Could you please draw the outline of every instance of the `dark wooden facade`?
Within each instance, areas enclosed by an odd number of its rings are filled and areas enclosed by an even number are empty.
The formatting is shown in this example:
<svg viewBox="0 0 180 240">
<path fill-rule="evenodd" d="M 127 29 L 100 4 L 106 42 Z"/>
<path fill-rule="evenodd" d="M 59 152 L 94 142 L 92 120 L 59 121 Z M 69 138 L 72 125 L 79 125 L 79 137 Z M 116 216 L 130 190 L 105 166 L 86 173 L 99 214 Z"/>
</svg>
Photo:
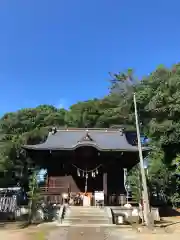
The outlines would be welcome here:
<svg viewBox="0 0 180 240">
<path fill-rule="evenodd" d="M 124 175 L 123 168 L 127 168 L 129 170 L 139 161 L 138 152 L 135 148 L 129 149 L 110 149 L 105 151 L 100 149 L 97 145 L 91 145 L 83 139 L 83 143 L 74 148 L 66 150 L 64 149 L 39 149 L 27 148 L 28 153 L 42 168 L 46 168 L 48 175 L 45 189 L 44 190 L 44 195 L 54 197 L 56 202 L 61 202 L 61 194 L 69 192 L 76 194 L 76 193 L 85 191 L 85 182 L 86 180 L 82 173 L 88 172 L 87 187 L 87 192 L 101 191 L 103 190 L 105 194 L 105 203 L 108 205 L 114 205 L 119 203 L 119 197 L 121 194 L 125 194 L 124 183 Z M 91 176 L 92 170 L 98 168 L 98 173 L 95 178 Z M 79 177 L 77 168 L 78 169 L 81 169 Z M 93 140 L 89 138 L 89 142 Z"/>
</svg>

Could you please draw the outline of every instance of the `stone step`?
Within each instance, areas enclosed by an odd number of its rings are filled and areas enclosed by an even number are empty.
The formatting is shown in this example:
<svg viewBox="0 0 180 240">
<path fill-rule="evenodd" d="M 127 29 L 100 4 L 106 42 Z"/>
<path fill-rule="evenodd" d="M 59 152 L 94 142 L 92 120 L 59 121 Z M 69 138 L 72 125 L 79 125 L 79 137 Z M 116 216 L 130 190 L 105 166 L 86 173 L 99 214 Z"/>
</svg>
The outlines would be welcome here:
<svg viewBox="0 0 180 240">
<path fill-rule="evenodd" d="M 70 210 L 75 211 L 84 211 L 95 212 L 104 211 L 104 209 L 96 209 L 98 208 L 92 209 L 87 209 L 81 208 L 83 209 L 77 209 L 69 208 Z"/>
<path fill-rule="evenodd" d="M 84 220 L 89 219 L 108 219 L 108 217 L 106 216 L 81 216 L 75 215 L 77 216 L 68 216 L 63 219 L 81 219 L 83 220 L 86 219 Z"/>
<path fill-rule="evenodd" d="M 72 224 L 107 224 L 110 222 L 106 219 L 88 219 L 84 220 L 80 219 L 73 219 L 75 220 L 66 219 L 68 220 L 64 219 L 63 224 L 67 223 Z"/>
<path fill-rule="evenodd" d="M 84 212 L 84 210 L 89 211 L 96 211 L 105 210 L 103 208 L 99 208 L 95 207 L 92 208 L 88 207 L 74 207 L 70 206 L 69 209 L 71 209 L 75 211 L 79 211 L 83 210 Z"/>
<path fill-rule="evenodd" d="M 109 219 L 107 214 L 105 210 L 101 208 L 93 207 L 88 207 L 70 206 L 66 211 L 65 216 L 63 222 L 63 224 L 67 224 L 71 225 L 76 224 L 86 224 L 84 225 L 91 224 L 109 224 Z"/>
<path fill-rule="evenodd" d="M 81 209 L 86 210 L 95 210 L 93 211 L 97 210 L 101 210 L 105 208 L 101 207 L 103 208 L 97 207 L 78 207 L 70 206 L 68 207 L 74 210 L 79 210 L 77 209 L 83 210 Z"/>
<path fill-rule="evenodd" d="M 65 215 L 66 219 L 68 217 L 75 217 L 90 218 L 102 218 L 100 217 L 104 218 L 104 217 L 108 218 L 108 216 L 104 214 L 100 215 L 96 215 L 82 214 L 84 215 L 80 214 L 69 214 Z"/>
<path fill-rule="evenodd" d="M 69 210 L 76 212 L 82 211 L 83 212 L 101 212 L 105 210 L 103 209 L 91 209 L 93 210 L 89 209 L 75 209 L 69 208 Z"/>
<path fill-rule="evenodd" d="M 69 216 L 64 216 L 64 218 L 83 218 L 81 219 L 90 218 L 88 219 L 95 218 L 108 218 L 108 216 L 104 215 L 97 216 L 96 214 L 96 216 L 82 215 L 67 215 Z"/>
<path fill-rule="evenodd" d="M 77 213 L 81 213 L 84 214 L 82 213 L 94 214 L 98 214 L 107 213 L 104 211 L 74 211 L 70 209 L 66 211 L 68 212 L 72 212 L 76 214 Z"/>
<path fill-rule="evenodd" d="M 107 215 L 107 213 L 105 212 L 98 212 L 94 213 L 90 212 L 80 212 L 68 211 L 70 212 L 66 212 L 65 215 L 71 215 L 69 214 L 78 215 L 87 215 L 92 216 L 92 215 L 96 216 L 103 215 Z"/>
<path fill-rule="evenodd" d="M 104 223 L 100 224 L 81 224 L 83 223 L 77 224 L 63 223 L 59 225 L 56 226 L 60 226 L 62 227 L 67 226 L 68 228 L 71 224 L 71 227 L 85 227 L 83 226 L 88 227 L 98 227 L 102 226 L 100 227 L 116 228 L 129 228 L 127 229 L 132 228 L 128 226 L 130 225 L 122 225 L 108 224 L 110 223 L 106 224 L 108 223 L 102 224 Z"/>
<path fill-rule="evenodd" d="M 106 212 L 94 213 L 82 212 L 84 213 L 80 212 L 76 212 L 76 213 L 72 211 L 73 212 L 66 212 L 65 215 L 72 215 L 70 214 L 75 215 L 80 215 L 84 216 L 82 215 L 93 216 L 93 215 L 96 216 L 100 216 L 107 215 L 107 213 Z"/>
<path fill-rule="evenodd" d="M 91 215 L 96 214 L 94 215 L 99 214 L 106 214 L 106 212 L 104 211 L 95 212 L 83 211 L 76 211 L 70 210 L 68 211 L 67 212 L 67 213 L 80 214 L 89 214 Z"/>
</svg>

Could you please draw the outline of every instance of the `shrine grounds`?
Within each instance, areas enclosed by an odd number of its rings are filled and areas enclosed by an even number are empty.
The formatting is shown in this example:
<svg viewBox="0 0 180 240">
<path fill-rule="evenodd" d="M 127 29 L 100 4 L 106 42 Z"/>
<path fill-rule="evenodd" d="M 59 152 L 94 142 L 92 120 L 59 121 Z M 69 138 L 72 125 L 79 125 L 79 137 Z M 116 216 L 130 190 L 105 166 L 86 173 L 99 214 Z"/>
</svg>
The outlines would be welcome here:
<svg viewBox="0 0 180 240">
<path fill-rule="evenodd" d="M 157 226 L 153 232 L 141 227 L 118 227 L 114 228 L 102 227 L 72 227 L 61 227 L 44 225 L 37 227 L 38 226 L 33 226 L 26 228 L 22 229 L 21 230 L 17 224 L 8 224 L 4 226 L 1 226 L 0 231 L 0 239 L 11 240 L 46 240 L 44 239 L 51 240 L 84 240 L 84 239 L 88 240 L 92 239 L 93 240 L 123 240 L 127 239 L 142 240 L 146 239 L 147 240 L 165 240 L 171 237 L 174 240 L 179 240 L 180 234 L 180 221 L 170 225 L 164 228 Z"/>
</svg>

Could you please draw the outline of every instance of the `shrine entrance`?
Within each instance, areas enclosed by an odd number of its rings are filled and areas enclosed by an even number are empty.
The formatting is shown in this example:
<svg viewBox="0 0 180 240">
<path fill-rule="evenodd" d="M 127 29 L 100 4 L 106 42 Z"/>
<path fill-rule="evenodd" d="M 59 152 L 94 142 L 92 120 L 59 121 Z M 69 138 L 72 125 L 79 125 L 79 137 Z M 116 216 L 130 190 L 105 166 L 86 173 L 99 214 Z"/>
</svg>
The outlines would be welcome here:
<svg viewBox="0 0 180 240">
<path fill-rule="evenodd" d="M 96 192 L 104 192 L 104 201 L 106 205 L 121 205 L 119 200 L 122 195 L 126 196 L 126 193 L 124 185 L 124 174 L 123 169 L 125 168 L 129 171 L 139 160 L 138 149 L 135 141 L 130 142 L 126 136 L 126 132 L 121 129 L 64 129 L 58 130 L 54 129 L 49 134 L 46 141 L 36 145 L 27 145 L 23 146 L 30 158 L 37 164 L 43 168 L 47 169 L 47 178 L 44 195 L 50 197 L 53 202 L 61 203 L 61 198 L 64 193 L 67 195 L 71 194 L 75 195 L 79 193 L 85 193 L 92 195 Z M 143 154 L 149 151 L 149 149 L 143 146 Z"/>
<path fill-rule="evenodd" d="M 103 159 L 101 159 L 101 153 L 97 151 L 98 150 L 93 147 L 81 147 L 77 149 L 76 149 L 71 160 L 68 164 L 69 164 L 68 168 L 70 169 L 70 173 L 78 187 L 81 193 L 82 192 L 86 192 L 103 191 L 103 176 L 104 166 Z"/>
</svg>

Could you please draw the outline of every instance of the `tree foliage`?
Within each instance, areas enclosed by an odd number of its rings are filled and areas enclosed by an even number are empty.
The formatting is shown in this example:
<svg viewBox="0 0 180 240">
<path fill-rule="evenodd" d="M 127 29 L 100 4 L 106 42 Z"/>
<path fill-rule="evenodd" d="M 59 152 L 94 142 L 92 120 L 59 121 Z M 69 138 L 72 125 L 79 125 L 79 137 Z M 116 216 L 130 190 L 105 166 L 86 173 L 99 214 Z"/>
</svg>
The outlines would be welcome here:
<svg viewBox="0 0 180 240">
<path fill-rule="evenodd" d="M 132 168 L 128 175 L 128 183 L 130 186 L 132 194 L 132 198 L 138 202 L 139 203 L 140 203 L 142 198 L 142 194 L 141 189 L 142 191 L 142 186 L 140 172 L 139 164 L 138 164 Z"/>
<path fill-rule="evenodd" d="M 40 202 L 42 196 L 41 196 L 38 182 L 37 177 L 38 179 L 38 173 L 35 169 L 35 172 L 34 170 L 31 176 L 30 174 L 29 183 L 29 190 L 28 194 L 29 202 L 29 223 L 32 223 L 34 218 L 36 217 L 37 210 L 39 206 Z"/>
<path fill-rule="evenodd" d="M 30 163 L 24 154 L 21 148 L 21 144 L 34 144 L 44 141 L 47 136 L 49 129 L 54 126 L 59 127 L 102 127 L 107 128 L 113 125 L 126 125 L 134 127 L 134 111 L 132 93 L 136 92 L 138 111 L 141 124 L 141 130 L 151 139 L 152 151 L 149 157 L 149 186 L 152 192 L 161 193 L 160 195 L 171 201 L 178 189 L 174 186 L 180 183 L 174 181 L 177 169 L 171 166 L 175 158 L 176 160 L 180 153 L 180 64 L 176 64 L 170 68 L 160 65 L 155 71 L 139 80 L 135 76 L 133 70 L 129 68 L 126 72 L 110 73 L 110 77 L 111 85 L 109 95 L 101 99 L 94 99 L 74 104 L 67 110 L 48 105 L 41 105 L 35 108 L 22 109 L 16 112 L 6 113 L 0 120 L 0 171 L 7 176 L 0 179 L 1 186 L 4 180 L 7 182 L 17 182 L 17 177 L 12 175 L 13 172 L 20 173 L 22 170 L 26 172 Z M 8 176 L 7 172 L 11 173 Z"/>
</svg>

